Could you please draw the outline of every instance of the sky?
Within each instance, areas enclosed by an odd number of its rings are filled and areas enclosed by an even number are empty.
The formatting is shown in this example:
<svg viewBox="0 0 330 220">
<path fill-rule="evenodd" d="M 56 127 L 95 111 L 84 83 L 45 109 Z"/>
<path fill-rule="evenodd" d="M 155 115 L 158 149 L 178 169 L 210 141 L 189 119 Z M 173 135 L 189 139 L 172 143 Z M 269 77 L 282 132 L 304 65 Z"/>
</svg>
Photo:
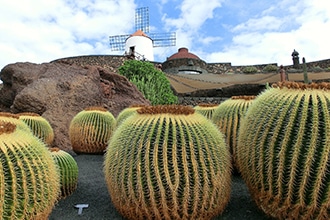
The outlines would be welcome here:
<svg viewBox="0 0 330 220">
<path fill-rule="evenodd" d="M 179 48 L 184 47 L 208 63 L 230 63 L 234 65 L 247 65 L 276 63 L 280 65 L 292 65 L 292 59 L 291 54 L 295 48 L 299 53 L 300 58 L 305 57 L 307 62 L 321 60 L 330 58 L 330 3 L 326 0 L 193 0 L 61 0 L 43 1 L 39 0 L 0 0 L 0 70 L 9 63 L 23 62 L 42 63 L 65 57 L 88 55 L 122 55 L 124 51 L 111 51 L 109 44 L 109 36 L 131 34 L 135 31 L 135 9 L 148 6 L 149 12 L 150 33 L 157 33 L 176 32 L 176 46 L 154 48 L 155 61 L 164 62 L 166 58 L 177 52 Z"/>
</svg>

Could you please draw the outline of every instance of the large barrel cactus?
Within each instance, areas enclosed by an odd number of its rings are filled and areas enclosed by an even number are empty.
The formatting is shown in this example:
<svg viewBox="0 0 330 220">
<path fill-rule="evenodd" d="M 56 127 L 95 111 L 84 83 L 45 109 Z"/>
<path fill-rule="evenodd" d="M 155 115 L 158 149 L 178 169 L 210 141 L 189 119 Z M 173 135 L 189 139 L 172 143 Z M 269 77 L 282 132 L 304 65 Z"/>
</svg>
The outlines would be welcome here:
<svg viewBox="0 0 330 220">
<path fill-rule="evenodd" d="M 8 220 L 15 219 L 37 219 L 44 220 L 48 218 L 57 199 L 59 192 L 59 179 L 55 164 L 45 144 L 31 133 L 10 122 L 0 119 L 0 219 Z"/>
<path fill-rule="evenodd" d="M 16 125 L 17 127 L 18 128 L 26 131 L 32 133 L 32 131 L 31 129 L 26 123 L 19 119 L 19 116 L 16 114 L 11 113 L 7 112 L 0 112 L 0 120 L 6 122 L 10 122 Z"/>
<path fill-rule="evenodd" d="M 226 138 L 226 142 L 229 148 L 231 154 L 233 158 L 233 163 L 237 169 L 236 158 L 236 151 L 238 134 L 240 123 L 246 112 L 248 108 L 253 102 L 256 96 L 232 96 L 231 98 L 226 100 L 219 105 L 216 109 L 213 114 L 212 121 L 220 130 L 224 134 Z"/>
<path fill-rule="evenodd" d="M 89 107 L 78 113 L 71 121 L 69 129 L 69 135 L 73 151 L 77 153 L 99 154 L 103 154 L 108 144 L 108 142 L 116 125 L 116 120 L 112 114 L 106 109 L 102 107 Z"/>
<path fill-rule="evenodd" d="M 199 104 L 194 107 L 195 111 L 205 116 L 206 118 L 211 119 L 215 110 L 216 110 L 219 104 L 202 103 Z"/>
<path fill-rule="evenodd" d="M 74 158 L 68 153 L 56 147 L 52 147 L 51 149 L 50 147 L 51 154 L 57 166 L 58 171 L 60 178 L 60 182 L 61 194 L 58 198 L 63 199 L 70 195 L 76 190 L 78 181 L 78 166 Z"/>
<path fill-rule="evenodd" d="M 43 117 L 36 113 L 28 112 L 24 112 L 18 114 L 20 120 L 21 120 L 27 124 L 31 129 L 34 135 L 39 138 L 45 143 L 49 146 L 53 143 L 54 139 L 54 133 L 53 129 L 48 121 Z"/>
<path fill-rule="evenodd" d="M 129 219 L 210 219 L 223 211 L 229 200 L 231 185 L 231 170 L 230 155 L 222 135 L 212 122 L 200 114 L 196 113 L 192 107 L 170 105 L 168 106 L 151 106 L 138 109 L 136 114 L 128 118 L 117 128 L 112 137 L 106 152 L 104 166 L 105 177 L 110 195 L 117 210 L 125 217 Z"/>
<path fill-rule="evenodd" d="M 242 175 L 256 203 L 266 214 L 279 219 L 330 219 L 330 115 L 329 111 L 330 105 L 330 84 L 326 83 L 316 84 L 306 84 L 291 82 L 274 84 L 272 88 L 266 90 L 257 97 L 247 112 L 240 127 L 237 151 L 238 164 Z"/>
</svg>

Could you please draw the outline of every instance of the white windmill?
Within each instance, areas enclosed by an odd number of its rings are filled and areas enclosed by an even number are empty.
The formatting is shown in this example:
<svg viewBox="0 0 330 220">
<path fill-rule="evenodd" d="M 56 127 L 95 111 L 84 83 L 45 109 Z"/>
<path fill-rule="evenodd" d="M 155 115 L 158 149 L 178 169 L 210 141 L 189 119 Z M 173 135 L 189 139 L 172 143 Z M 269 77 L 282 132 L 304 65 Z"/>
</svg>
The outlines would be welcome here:
<svg viewBox="0 0 330 220">
<path fill-rule="evenodd" d="M 149 12 L 147 7 L 137 8 L 135 15 L 135 33 L 131 34 L 110 36 L 109 39 L 110 43 L 110 47 L 112 51 L 125 51 L 125 55 L 127 55 L 139 60 L 145 60 L 154 61 L 153 47 L 162 47 L 175 46 L 176 42 L 176 36 L 175 32 L 161 33 L 149 33 Z"/>
</svg>

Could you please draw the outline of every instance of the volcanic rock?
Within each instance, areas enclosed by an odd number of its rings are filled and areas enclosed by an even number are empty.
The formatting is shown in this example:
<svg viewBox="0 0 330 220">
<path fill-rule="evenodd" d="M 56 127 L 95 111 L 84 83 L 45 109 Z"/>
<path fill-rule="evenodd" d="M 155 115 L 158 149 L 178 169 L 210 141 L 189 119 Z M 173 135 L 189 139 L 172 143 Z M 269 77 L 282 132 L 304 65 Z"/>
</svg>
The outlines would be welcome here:
<svg viewBox="0 0 330 220">
<path fill-rule="evenodd" d="M 0 90 L 0 111 L 13 112 L 11 113 L 30 112 L 37 113 L 46 118 L 53 127 L 55 135 L 54 145 L 73 154 L 68 134 L 68 128 L 73 117 L 79 112 L 88 107 L 95 106 L 102 106 L 106 108 L 116 117 L 121 110 L 131 105 L 150 105 L 149 101 L 145 99 L 141 92 L 131 83 L 124 77 L 116 73 L 112 73 L 107 70 L 97 66 L 86 66 L 82 67 L 74 64 L 69 64 L 61 62 L 36 64 L 27 62 L 23 63 L 8 64 L 0 71 L 0 78 L 3 82 L 3 86 Z"/>
</svg>

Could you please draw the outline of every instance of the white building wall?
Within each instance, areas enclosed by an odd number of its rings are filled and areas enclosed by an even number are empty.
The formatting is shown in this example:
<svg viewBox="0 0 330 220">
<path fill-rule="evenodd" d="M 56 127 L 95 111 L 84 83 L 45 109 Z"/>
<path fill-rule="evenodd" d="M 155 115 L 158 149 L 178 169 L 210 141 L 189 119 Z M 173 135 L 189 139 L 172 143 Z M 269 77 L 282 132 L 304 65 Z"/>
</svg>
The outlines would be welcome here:
<svg viewBox="0 0 330 220">
<path fill-rule="evenodd" d="M 126 54 L 130 54 L 131 51 L 130 50 L 131 47 L 134 47 L 134 51 L 136 56 L 136 59 L 142 59 L 142 57 L 137 57 L 140 55 L 144 56 L 145 59 L 149 61 L 154 61 L 153 48 L 153 44 L 151 39 L 147 37 L 143 36 L 132 36 L 128 38 L 127 38 L 125 46 L 125 52 Z"/>
</svg>

